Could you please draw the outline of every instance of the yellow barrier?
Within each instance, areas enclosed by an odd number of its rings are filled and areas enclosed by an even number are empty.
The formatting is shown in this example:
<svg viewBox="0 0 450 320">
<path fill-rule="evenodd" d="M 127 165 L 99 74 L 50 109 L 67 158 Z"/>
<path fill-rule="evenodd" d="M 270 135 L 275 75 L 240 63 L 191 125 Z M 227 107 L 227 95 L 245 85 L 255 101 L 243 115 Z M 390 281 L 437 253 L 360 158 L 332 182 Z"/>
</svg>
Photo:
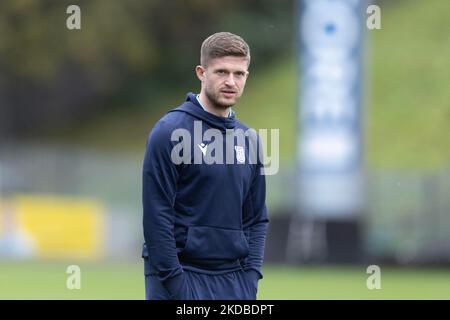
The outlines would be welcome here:
<svg viewBox="0 0 450 320">
<path fill-rule="evenodd" d="M 16 231 L 27 238 L 29 244 L 31 238 L 34 254 L 32 255 L 42 258 L 80 258 L 93 259 L 101 257 L 104 247 L 104 229 L 105 219 L 103 209 L 100 203 L 94 200 L 54 196 L 56 195 L 19 195 L 10 200 L 8 224 L 9 229 L 13 226 Z M 0 220 L 5 220 L 5 211 Z M 5 229 L 5 221 L 3 221 L 3 229 Z M 11 230 L 3 230 L 3 234 L 7 231 Z"/>
</svg>

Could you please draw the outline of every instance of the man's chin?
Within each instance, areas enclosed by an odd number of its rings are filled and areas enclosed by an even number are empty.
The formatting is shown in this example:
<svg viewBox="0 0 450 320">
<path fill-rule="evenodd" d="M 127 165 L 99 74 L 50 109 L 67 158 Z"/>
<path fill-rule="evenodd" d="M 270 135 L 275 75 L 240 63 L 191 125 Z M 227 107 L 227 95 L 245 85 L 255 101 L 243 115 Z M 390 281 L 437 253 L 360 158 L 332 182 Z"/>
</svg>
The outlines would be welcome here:
<svg viewBox="0 0 450 320">
<path fill-rule="evenodd" d="M 218 101 L 218 105 L 223 108 L 226 109 L 232 107 L 236 104 L 237 100 L 238 99 L 232 98 L 234 99 L 219 99 Z"/>
</svg>

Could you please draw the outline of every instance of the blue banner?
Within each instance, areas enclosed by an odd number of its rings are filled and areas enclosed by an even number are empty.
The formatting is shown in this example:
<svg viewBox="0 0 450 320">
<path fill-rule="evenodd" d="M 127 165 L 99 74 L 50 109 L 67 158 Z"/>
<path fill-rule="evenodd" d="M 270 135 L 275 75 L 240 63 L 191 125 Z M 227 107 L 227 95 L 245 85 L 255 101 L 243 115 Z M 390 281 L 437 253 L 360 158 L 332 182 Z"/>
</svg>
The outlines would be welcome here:
<svg viewBox="0 0 450 320">
<path fill-rule="evenodd" d="M 363 150 L 362 112 L 363 70 L 362 58 L 364 38 L 364 0 L 302 0 L 298 10 L 300 15 L 299 24 L 300 63 L 301 67 L 299 126 L 300 196 L 301 211 L 306 215 L 343 218 L 359 214 L 362 210 L 364 202 L 364 189 L 362 184 Z"/>
</svg>

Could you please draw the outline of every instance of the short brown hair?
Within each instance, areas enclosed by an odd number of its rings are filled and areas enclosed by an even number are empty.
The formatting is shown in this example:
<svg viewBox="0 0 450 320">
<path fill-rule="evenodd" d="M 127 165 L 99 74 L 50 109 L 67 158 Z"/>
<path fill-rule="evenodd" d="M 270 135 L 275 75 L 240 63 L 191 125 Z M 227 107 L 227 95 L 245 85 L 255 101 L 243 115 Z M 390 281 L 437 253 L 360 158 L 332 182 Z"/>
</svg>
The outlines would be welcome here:
<svg viewBox="0 0 450 320">
<path fill-rule="evenodd" d="M 248 45 L 243 38 L 237 35 L 233 34 L 229 32 L 221 32 L 213 34 L 203 41 L 201 48 L 201 53 L 200 62 L 202 66 L 207 66 L 207 65 L 211 59 L 227 56 L 231 56 L 244 57 L 248 60 L 248 64 L 250 64 L 250 49 Z"/>
</svg>

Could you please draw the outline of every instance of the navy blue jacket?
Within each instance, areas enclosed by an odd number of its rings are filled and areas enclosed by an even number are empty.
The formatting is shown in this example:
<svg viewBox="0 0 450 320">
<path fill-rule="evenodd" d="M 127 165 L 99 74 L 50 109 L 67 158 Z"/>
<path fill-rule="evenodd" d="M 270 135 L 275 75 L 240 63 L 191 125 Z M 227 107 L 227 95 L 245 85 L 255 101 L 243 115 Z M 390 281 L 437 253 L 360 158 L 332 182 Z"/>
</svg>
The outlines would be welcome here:
<svg viewBox="0 0 450 320">
<path fill-rule="evenodd" d="M 265 177 L 261 172 L 261 161 L 250 163 L 249 154 L 250 143 L 245 143 L 245 163 L 225 164 L 194 164 L 194 153 L 199 152 L 202 157 L 202 151 L 194 139 L 194 121 L 201 121 L 202 134 L 205 130 L 212 128 L 220 130 L 225 145 L 227 129 L 249 129 L 235 118 L 234 112 L 227 118 L 216 116 L 204 110 L 199 103 L 195 94 L 189 93 L 186 102 L 177 108 L 170 111 L 157 122 L 149 136 L 143 166 L 143 225 L 145 242 L 142 255 L 145 260 L 145 274 L 157 275 L 170 294 L 175 292 L 180 285 L 183 269 L 206 273 L 223 273 L 241 269 L 248 271 L 257 279 L 262 277 L 261 271 L 268 220 L 265 202 Z M 192 136 L 191 151 L 192 163 L 173 163 L 171 156 L 172 150 L 181 141 L 171 141 L 172 132 L 180 128 L 188 130 Z M 240 145 L 236 138 L 233 145 Z M 213 142 L 200 140 L 206 144 Z"/>
</svg>

